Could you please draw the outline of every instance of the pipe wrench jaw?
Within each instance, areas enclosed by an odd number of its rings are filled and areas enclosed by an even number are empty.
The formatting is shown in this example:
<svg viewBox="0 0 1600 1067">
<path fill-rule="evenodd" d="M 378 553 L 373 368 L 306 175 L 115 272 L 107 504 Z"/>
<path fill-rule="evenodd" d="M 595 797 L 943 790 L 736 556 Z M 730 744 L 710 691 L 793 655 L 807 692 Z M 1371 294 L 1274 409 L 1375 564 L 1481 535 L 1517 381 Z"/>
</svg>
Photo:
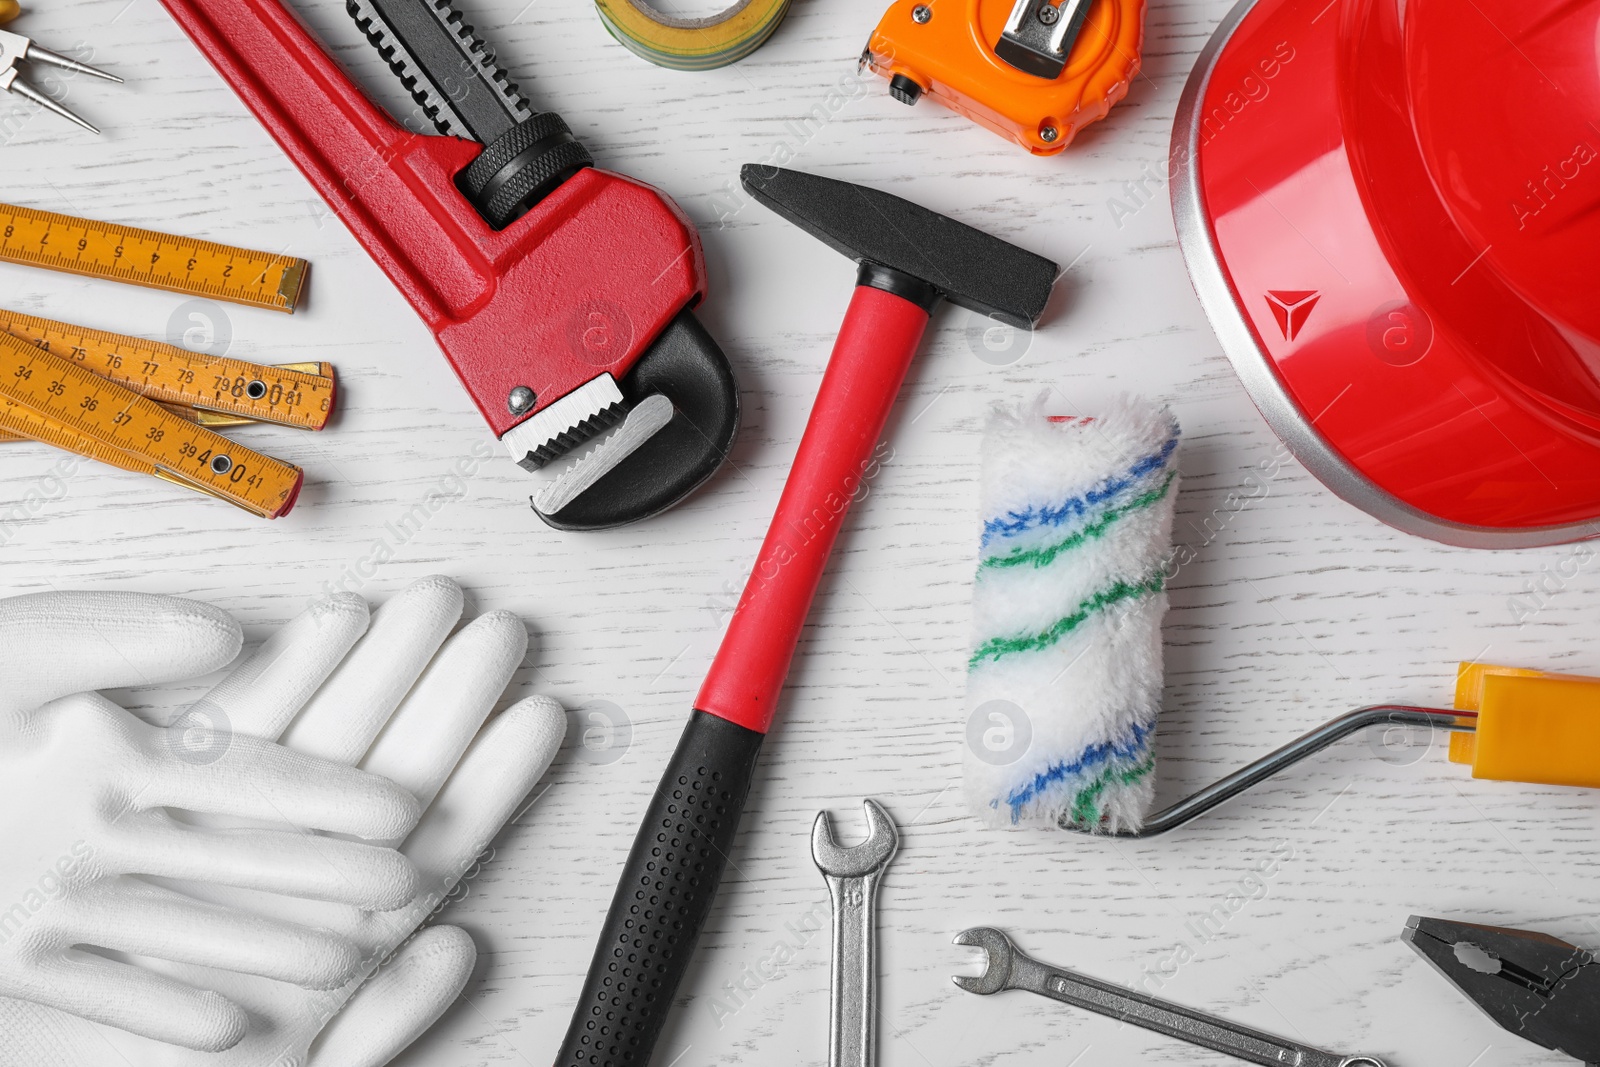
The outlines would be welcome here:
<svg viewBox="0 0 1600 1067">
<path fill-rule="evenodd" d="M 616 432 L 571 466 L 531 500 L 536 514 L 552 528 L 575 531 L 607 529 L 648 518 L 675 505 L 710 478 L 725 459 L 739 425 L 738 389 L 726 357 L 691 311 L 683 309 L 616 386 L 619 402 L 608 409 L 606 419 L 621 423 Z"/>
<path fill-rule="evenodd" d="M 705 290 L 706 276 L 698 235 L 676 206 L 653 187 L 598 168 L 584 167 L 502 229 L 483 232 L 497 271 L 487 299 L 434 328 L 437 340 L 485 419 L 519 465 L 532 472 L 557 466 L 621 423 L 635 423 L 537 493 L 535 511 L 556 529 L 601 530 L 634 522 L 669 508 L 710 477 L 726 453 L 738 423 L 737 391 L 727 359 L 690 312 Z M 658 420 L 660 403 L 634 417 L 649 396 L 662 395 L 675 411 L 669 420 Z"/>
</svg>

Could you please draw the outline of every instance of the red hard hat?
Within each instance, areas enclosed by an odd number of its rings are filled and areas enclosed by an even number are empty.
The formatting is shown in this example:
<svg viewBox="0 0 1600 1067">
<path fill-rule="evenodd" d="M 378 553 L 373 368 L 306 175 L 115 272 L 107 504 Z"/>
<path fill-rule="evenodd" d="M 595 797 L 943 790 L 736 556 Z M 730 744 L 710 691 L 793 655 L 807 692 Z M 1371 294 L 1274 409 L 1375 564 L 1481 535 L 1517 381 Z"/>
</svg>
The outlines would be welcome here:
<svg viewBox="0 0 1600 1067">
<path fill-rule="evenodd" d="M 1337 494 L 1395 527 L 1450 544 L 1514 548 L 1600 536 L 1600 3 L 1563 0 L 1243 0 L 1224 20 L 1196 63 L 1180 103 L 1172 143 L 1172 194 L 1177 230 L 1197 293 L 1234 367 L 1266 419 L 1298 458 Z"/>
</svg>

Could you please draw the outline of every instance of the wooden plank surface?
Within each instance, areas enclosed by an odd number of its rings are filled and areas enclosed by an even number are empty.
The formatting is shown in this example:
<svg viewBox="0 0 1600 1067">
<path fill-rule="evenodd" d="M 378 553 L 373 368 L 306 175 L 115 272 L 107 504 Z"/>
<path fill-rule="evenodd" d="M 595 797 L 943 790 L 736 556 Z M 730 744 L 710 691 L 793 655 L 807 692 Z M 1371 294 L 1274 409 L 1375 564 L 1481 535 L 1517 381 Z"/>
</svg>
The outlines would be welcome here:
<svg viewBox="0 0 1600 1067">
<path fill-rule="evenodd" d="M 541 107 L 558 109 L 601 163 L 668 190 L 702 228 L 712 285 L 701 316 L 737 366 L 747 418 L 731 462 L 700 494 L 668 515 L 628 530 L 580 535 L 549 531 L 528 510 L 529 477 L 500 457 L 482 461 L 487 433 L 419 321 L 153 0 L 57 0 L 16 27 L 61 52 L 83 45 L 129 83 L 65 82 L 68 104 L 108 131 L 99 141 L 31 108 L 0 101 L 0 168 L 6 201 L 303 256 L 314 264 L 306 302 L 291 318 L 0 264 L 6 306 L 98 328 L 204 343 L 225 327 L 231 355 L 271 362 L 331 360 L 341 373 L 343 411 L 323 435 L 254 427 L 237 438 L 306 468 L 307 486 L 293 515 L 271 525 L 174 488 L 18 444 L 0 454 L 0 591 L 120 587 L 208 599 L 237 614 L 253 641 L 333 585 L 382 599 L 416 576 L 443 571 L 463 581 L 473 610 L 512 609 L 528 621 L 534 645 L 510 695 L 547 692 L 574 710 L 567 746 L 537 800 L 446 916 L 473 931 L 483 958 L 462 1002 L 400 1062 L 408 1067 L 547 1064 L 554 1055 L 644 799 L 672 747 L 774 504 L 853 280 L 844 260 L 756 205 L 733 211 L 721 195 L 744 162 L 779 161 L 896 192 L 1069 264 L 1046 327 L 1010 365 L 982 360 L 982 324 L 963 311 L 942 310 L 903 392 L 882 471 L 852 518 L 817 602 L 722 894 L 656 1063 L 679 1066 L 823 1062 L 827 1049 L 826 891 L 809 858 L 807 831 L 818 808 L 834 808 L 847 839 L 859 831 L 858 797 L 880 797 L 901 823 L 904 843 L 881 898 L 883 1061 L 886 1067 L 1230 1061 L 1021 994 L 980 1000 L 950 985 L 972 956 L 948 942 L 964 926 L 998 924 L 1041 957 L 1124 983 L 1154 973 L 1163 995 L 1334 1050 L 1377 1052 L 1398 1067 L 1569 1063 L 1494 1028 L 1398 941 L 1412 912 L 1528 927 L 1600 948 L 1600 799 L 1581 791 L 1476 782 L 1443 758 L 1443 740 L 1353 739 L 1182 833 L 1140 845 L 983 829 L 965 813 L 959 785 L 978 432 L 987 407 L 1048 391 L 1061 412 L 1089 412 L 1124 390 L 1170 402 L 1185 427 L 1177 540 L 1195 550 L 1172 584 L 1158 792 L 1171 800 L 1350 707 L 1381 700 L 1445 703 L 1461 658 L 1600 673 L 1596 564 L 1570 547 L 1488 554 L 1447 548 L 1395 533 L 1336 499 L 1285 456 L 1233 377 L 1187 283 L 1161 179 L 1171 119 L 1186 73 L 1228 0 L 1159 0 L 1149 11 L 1144 70 L 1126 101 L 1061 158 L 1035 160 L 932 104 L 904 108 L 854 62 L 881 11 L 875 3 L 800 0 L 770 44 L 739 66 L 697 75 L 657 69 L 619 48 L 581 0 L 466 0 L 461 4 Z M 382 100 L 403 111 L 407 102 L 333 0 L 299 0 L 299 7 Z M 1278 855 L 1264 889 L 1236 911 L 1228 903 L 1246 875 Z M 608 752 L 592 713 L 625 714 L 632 736 Z M 1240 505 L 1246 477 L 1266 460 L 1278 472 Z M 793 959 L 762 968 L 786 939 Z M 1517 607 L 1539 581 L 1538 610 Z"/>
</svg>

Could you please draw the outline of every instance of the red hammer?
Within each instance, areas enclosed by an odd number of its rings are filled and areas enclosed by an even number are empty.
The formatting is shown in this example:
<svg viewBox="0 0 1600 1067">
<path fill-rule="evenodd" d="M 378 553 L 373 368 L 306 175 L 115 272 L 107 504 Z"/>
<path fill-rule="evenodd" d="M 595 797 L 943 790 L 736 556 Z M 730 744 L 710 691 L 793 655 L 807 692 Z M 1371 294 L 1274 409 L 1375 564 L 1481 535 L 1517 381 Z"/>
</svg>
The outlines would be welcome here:
<svg viewBox="0 0 1600 1067">
<path fill-rule="evenodd" d="M 1042 315 L 1058 270 L 1055 263 L 899 198 L 851 184 L 767 166 L 745 165 L 740 176 L 754 198 L 861 264 L 854 292 L 772 524 L 693 712 L 647 810 L 614 897 L 556 1067 L 646 1067 L 702 925 L 709 914 L 755 768 L 755 761 L 828 557 L 931 314 L 942 298 L 1020 328 L 1031 328 Z"/>
</svg>

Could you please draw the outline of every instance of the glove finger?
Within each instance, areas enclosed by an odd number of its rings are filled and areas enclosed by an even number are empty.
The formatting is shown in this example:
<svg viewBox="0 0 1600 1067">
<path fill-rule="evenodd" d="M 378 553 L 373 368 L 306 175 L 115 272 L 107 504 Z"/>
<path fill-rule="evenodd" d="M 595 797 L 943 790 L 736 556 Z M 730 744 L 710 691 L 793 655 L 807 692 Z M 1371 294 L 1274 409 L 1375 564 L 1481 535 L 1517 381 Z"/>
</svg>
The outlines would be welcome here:
<svg viewBox="0 0 1600 1067">
<path fill-rule="evenodd" d="M 543 696 L 526 699 L 496 716 L 470 748 L 402 848 L 419 870 L 423 900 L 443 899 L 516 812 L 558 751 L 565 732 L 565 715 L 557 702 Z"/>
<path fill-rule="evenodd" d="M 306 1067 L 383 1067 L 433 1025 L 465 987 L 476 961 L 476 948 L 467 932 L 457 927 L 441 926 L 426 928 L 399 951 L 394 958 L 367 981 L 315 1039 Z"/>
<path fill-rule="evenodd" d="M 203 1052 L 222 1052 L 237 1045 L 247 1033 L 247 1013 L 217 992 L 201 990 L 143 968 L 73 950 L 62 957 L 45 962 L 37 971 L 39 986 L 29 997 L 38 1003 L 155 1040 Z"/>
<path fill-rule="evenodd" d="M 376 610 L 367 633 L 316 693 L 283 735 L 282 743 L 298 751 L 343 763 L 357 765 L 461 616 L 464 598 L 460 586 L 447 577 L 431 576 L 418 580 Z"/>
<path fill-rule="evenodd" d="M 372 773 L 293 752 L 277 744 L 246 736 L 214 736 L 205 750 L 171 749 L 169 733 L 155 730 L 159 739 L 148 743 L 149 759 L 143 776 L 130 768 L 127 784 L 141 810 L 164 807 L 264 821 L 276 827 L 346 834 L 369 840 L 388 841 L 407 833 L 415 823 L 421 808 L 413 796 L 403 788 Z"/>
<path fill-rule="evenodd" d="M 108 835 L 103 864 L 108 871 L 222 884 L 318 900 L 346 903 L 366 910 L 389 911 L 403 906 L 415 898 L 418 878 L 412 863 L 393 849 L 318 835 L 252 829 L 230 830 L 197 830 L 182 826 L 158 811 L 123 816 Z"/>
<path fill-rule="evenodd" d="M 511 680 L 527 651 L 527 629 L 519 618 L 507 612 L 492 612 L 479 617 L 452 638 L 430 664 L 363 761 L 362 768 L 388 778 L 408 789 L 425 808 L 449 775 Z"/>
<path fill-rule="evenodd" d="M 360 597 L 347 593 L 336 593 L 313 601 L 303 612 L 281 627 L 209 693 L 190 714 L 212 717 L 216 726 L 243 735 L 275 740 L 365 631 L 369 619 L 367 606 Z"/>
<path fill-rule="evenodd" d="M 202 902 L 128 877 L 100 882 L 74 895 L 63 924 L 72 943 L 264 977 L 310 989 L 325 990 L 342 986 L 356 976 L 363 960 L 356 944 L 330 932 Z"/>
<path fill-rule="evenodd" d="M 61 696 L 93 690 L 179 681 L 218 670 L 238 655 L 243 635 L 237 623 L 226 613 L 210 605 L 178 598 L 130 592 L 48 592 L 17 596 L 0 601 L 0 647 L 5 649 L 8 666 L 5 691 L 0 697 L 0 710 L 27 711 Z"/>
</svg>

